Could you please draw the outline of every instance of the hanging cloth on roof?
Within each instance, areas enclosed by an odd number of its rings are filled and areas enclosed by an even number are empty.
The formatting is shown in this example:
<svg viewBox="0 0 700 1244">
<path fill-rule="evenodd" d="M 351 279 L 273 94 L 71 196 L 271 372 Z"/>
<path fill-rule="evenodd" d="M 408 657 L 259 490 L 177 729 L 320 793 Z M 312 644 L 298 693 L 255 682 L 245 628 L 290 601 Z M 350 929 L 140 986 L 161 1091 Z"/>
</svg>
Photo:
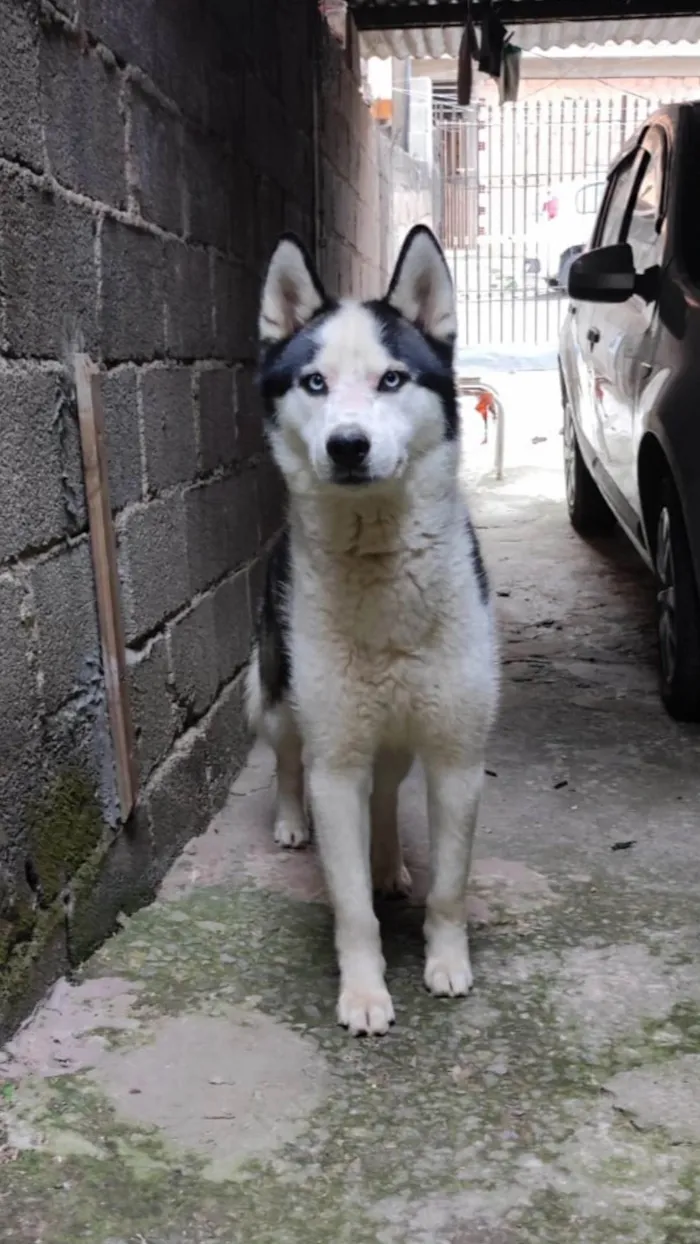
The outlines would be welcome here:
<svg viewBox="0 0 700 1244">
<path fill-rule="evenodd" d="M 508 37 L 505 27 L 490 3 L 488 3 L 485 16 L 481 24 L 481 48 L 478 63 L 479 70 L 496 80 L 500 79 L 504 46 Z"/>
<path fill-rule="evenodd" d="M 474 63 L 479 57 L 479 47 L 475 29 L 471 16 L 471 0 L 467 2 L 467 17 L 460 43 L 458 62 L 457 87 L 457 101 L 460 106 L 468 106 L 471 102 L 474 71 Z"/>
<path fill-rule="evenodd" d="M 508 35 L 503 48 L 501 71 L 499 79 L 499 99 L 501 104 L 517 101 L 519 90 L 522 52 L 520 48 L 510 42 L 511 35 Z"/>
<path fill-rule="evenodd" d="M 486 13 L 481 23 L 481 42 L 479 43 L 471 13 L 471 0 L 467 0 L 467 15 L 459 50 L 457 84 L 457 101 L 460 106 L 468 106 L 471 102 L 474 77 L 474 63 L 478 64 L 478 69 L 498 82 L 500 104 L 517 101 L 519 91 L 521 60 L 521 49 L 511 43 L 511 36 L 488 0 Z"/>
</svg>

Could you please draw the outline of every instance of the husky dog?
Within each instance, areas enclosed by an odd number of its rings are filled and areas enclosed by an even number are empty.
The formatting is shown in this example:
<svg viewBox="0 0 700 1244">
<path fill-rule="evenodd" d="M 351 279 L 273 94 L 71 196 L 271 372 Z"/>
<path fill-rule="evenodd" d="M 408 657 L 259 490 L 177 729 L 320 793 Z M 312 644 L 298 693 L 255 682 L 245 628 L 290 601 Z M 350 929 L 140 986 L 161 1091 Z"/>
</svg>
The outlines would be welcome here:
<svg viewBox="0 0 700 1244">
<path fill-rule="evenodd" d="M 335 920 L 335 937 L 340 970 L 338 1021 L 355 1034 L 385 1034 L 394 1019 L 372 893 L 405 894 L 410 886 L 397 827 L 397 789 L 417 756 L 426 770 L 432 870 L 424 930 L 426 942 L 425 986 L 435 995 L 464 996 L 472 984 L 466 926 L 465 895 L 482 781 L 485 745 L 498 700 L 498 661 L 488 583 L 475 534 L 458 484 L 459 418 L 453 371 L 456 318 L 452 282 L 439 244 L 429 229 L 418 225 L 407 235 L 385 298 L 365 303 L 328 298 L 303 246 L 291 234 L 281 237 L 267 270 L 260 309 L 261 381 L 270 445 L 288 488 L 288 524 L 270 558 L 257 638 L 248 673 L 247 698 L 250 723 L 277 753 L 277 801 L 274 836 L 282 847 L 302 847 L 309 839 L 305 787 Z"/>
</svg>

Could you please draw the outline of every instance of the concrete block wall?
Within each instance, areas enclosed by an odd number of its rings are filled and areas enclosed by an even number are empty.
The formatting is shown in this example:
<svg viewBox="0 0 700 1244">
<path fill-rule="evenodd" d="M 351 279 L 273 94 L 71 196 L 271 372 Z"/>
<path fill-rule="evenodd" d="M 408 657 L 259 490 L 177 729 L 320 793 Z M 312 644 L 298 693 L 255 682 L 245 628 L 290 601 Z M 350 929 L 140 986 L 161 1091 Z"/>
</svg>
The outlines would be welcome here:
<svg viewBox="0 0 700 1244">
<path fill-rule="evenodd" d="M 327 30 L 324 35 L 318 82 L 319 106 L 320 247 L 319 262 L 323 279 L 331 293 L 342 293 L 364 298 L 377 296 L 385 289 L 389 275 L 391 244 L 391 168 L 387 159 L 388 143 L 375 124 L 364 101 L 358 76 L 348 64 L 348 53 Z"/>
<path fill-rule="evenodd" d="M 242 711 L 242 679 L 267 547 L 282 519 L 282 488 L 265 450 L 254 380 L 256 305 L 263 266 L 281 229 L 292 228 L 313 248 L 316 186 L 328 197 L 323 262 L 333 284 L 372 293 L 385 258 L 377 224 L 377 142 L 352 73 L 323 31 L 314 0 L 179 0 L 0 0 L 0 723 L 0 1034 L 14 1024 L 46 984 L 114 928 L 117 915 L 148 899 L 173 856 L 219 807 L 248 746 Z M 126 629 L 130 692 L 136 728 L 142 797 L 130 824 L 120 827 L 101 661 L 74 390 L 65 350 L 77 340 L 101 366 L 111 489 Z M 314 55 L 321 69 L 324 142 L 320 179 L 314 176 Z"/>
<path fill-rule="evenodd" d="M 391 213 L 393 246 L 390 263 L 394 264 L 406 234 L 413 225 L 421 223 L 435 229 L 438 224 L 435 218 L 437 176 L 435 171 L 426 163 L 415 158 L 398 145 L 386 145 L 382 150 L 382 155 L 388 165 L 391 188 L 392 209 Z"/>
</svg>

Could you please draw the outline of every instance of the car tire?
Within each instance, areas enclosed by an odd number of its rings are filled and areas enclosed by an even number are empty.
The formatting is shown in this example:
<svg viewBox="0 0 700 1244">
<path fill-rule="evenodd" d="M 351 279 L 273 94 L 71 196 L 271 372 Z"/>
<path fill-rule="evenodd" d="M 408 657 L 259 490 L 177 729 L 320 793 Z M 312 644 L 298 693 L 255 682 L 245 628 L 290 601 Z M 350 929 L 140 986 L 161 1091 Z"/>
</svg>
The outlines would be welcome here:
<svg viewBox="0 0 700 1244">
<path fill-rule="evenodd" d="M 663 483 L 657 520 L 654 563 L 656 590 L 656 617 L 659 652 L 661 698 L 669 714 L 678 721 L 700 722 L 700 601 L 692 558 L 680 501 L 672 481 L 668 477 Z"/>
<path fill-rule="evenodd" d="M 577 438 L 570 401 L 565 393 L 563 400 L 563 428 L 564 460 L 567 508 L 572 526 L 583 537 L 609 534 L 615 527 L 616 521 L 584 461 Z"/>
</svg>

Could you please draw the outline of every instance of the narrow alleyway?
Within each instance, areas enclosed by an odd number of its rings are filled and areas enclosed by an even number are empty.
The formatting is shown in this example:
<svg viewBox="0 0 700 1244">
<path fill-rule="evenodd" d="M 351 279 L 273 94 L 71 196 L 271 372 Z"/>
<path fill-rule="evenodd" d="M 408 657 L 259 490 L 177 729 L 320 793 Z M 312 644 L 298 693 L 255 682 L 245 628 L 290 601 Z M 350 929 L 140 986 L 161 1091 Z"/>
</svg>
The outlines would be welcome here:
<svg viewBox="0 0 700 1244">
<path fill-rule="evenodd" d="M 698 736 L 666 719 L 656 695 L 650 580 L 621 536 L 595 549 L 572 535 L 565 516 L 557 410 L 549 377 L 509 379 L 507 469 L 503 485 L 480 477 L 479 429 L 467 435 L 467 470 L 477 483 L 477 515 L 496 590 L 504 640 L 504 695 L 500 721 L 490 749 L 471 904 L 476 986 L 469 1000 L 439 1003 L 422 992 L 420 926 L 426 855 L 424 812 L 415 776 L 403 800 L 416 900 L 388 905 L 384 915 L 390 982 L 397 1008 L 397 1028 L 383 1041 L 353 1041 L 334 1026 L 334 969 L 329 915 L 313 854 L 279 854 L 268 829 L 272 790 L 268 757 L 257 751 L 207 835 L 192 842 L 167 879 L 158 902 L 134 917 L 91 961 L 75 986 L 60 982 L 42 1011 L 17 1037 L 0 1068 L 4 1145 L 0 1150 L 0 1240 L 20 1244 L 343 1244 L 616 1244 L 695 1244 L 700 1235 L 700 963 L 698 863 Z"/>
</svg>

